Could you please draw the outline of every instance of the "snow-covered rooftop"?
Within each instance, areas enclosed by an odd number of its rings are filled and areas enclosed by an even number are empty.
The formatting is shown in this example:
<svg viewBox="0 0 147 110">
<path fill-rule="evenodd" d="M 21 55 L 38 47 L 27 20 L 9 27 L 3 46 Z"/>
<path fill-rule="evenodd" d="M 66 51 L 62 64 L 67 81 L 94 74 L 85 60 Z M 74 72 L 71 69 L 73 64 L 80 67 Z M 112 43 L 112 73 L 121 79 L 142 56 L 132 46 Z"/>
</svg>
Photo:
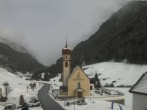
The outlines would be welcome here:
<svg viewBox="0 0 147 110">
<path fill-rule="evenodd" d="M 147 72 L 145 72 L 136 83 L 130 90 L 131 93 L 137 93 L 138 94 L 147 95 Z"/>
<path fill-rule="evenodd" d="M 71 50 L 71 48 L 70 47 L 66 47 L 62 49 L 67 49 Z"/>
</svg>

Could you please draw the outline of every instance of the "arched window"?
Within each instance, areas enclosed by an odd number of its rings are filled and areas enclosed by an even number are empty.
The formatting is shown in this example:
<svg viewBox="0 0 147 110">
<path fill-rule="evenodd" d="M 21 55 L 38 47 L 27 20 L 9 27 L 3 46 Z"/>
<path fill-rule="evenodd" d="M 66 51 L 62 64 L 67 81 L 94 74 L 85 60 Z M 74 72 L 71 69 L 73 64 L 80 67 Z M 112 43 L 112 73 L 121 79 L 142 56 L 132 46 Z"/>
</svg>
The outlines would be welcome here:
<svg viewBox="0 0 147 110">
<path fill-rule="evenodd" d="M 65 62 L 65 67 L 68 67 L 68 62 Z"/>
<path fill-rule="evenodd" d="M 66 58 L 64 59 L 67 59 L 67 55 Z"/>
</svg>

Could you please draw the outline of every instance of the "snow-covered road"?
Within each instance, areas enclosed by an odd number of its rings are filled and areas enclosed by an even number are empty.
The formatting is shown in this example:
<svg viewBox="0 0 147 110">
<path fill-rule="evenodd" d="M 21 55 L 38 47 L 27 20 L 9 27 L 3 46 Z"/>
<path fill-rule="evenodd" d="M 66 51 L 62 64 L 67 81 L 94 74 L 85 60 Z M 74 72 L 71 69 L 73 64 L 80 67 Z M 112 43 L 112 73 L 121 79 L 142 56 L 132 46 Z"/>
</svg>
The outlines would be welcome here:
<svg viewBox="0 0 147 110">
<path fill-rule="evenodd" d="M 38 97 L 40 101 L 43 108 L 43 110 L 64 110 L 60 105 L 51 98 L 49 97 L 48 93 L 50 86 L 47 84 L 43 84 L 45 85 L 41 88 L 43 89 L 40 89 L 38 93 Z"/>
</svg>

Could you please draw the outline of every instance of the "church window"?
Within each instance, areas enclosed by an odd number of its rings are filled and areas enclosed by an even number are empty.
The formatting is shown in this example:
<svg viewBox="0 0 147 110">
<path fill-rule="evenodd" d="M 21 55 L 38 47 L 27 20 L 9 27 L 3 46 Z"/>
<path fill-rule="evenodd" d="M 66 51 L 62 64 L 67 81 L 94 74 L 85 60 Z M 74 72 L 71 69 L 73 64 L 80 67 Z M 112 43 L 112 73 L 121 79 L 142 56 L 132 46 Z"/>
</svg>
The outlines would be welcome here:
<svg viewBox="0 0 147 110">
<path fill-rule="evenodd" d="M 65 67 L 68 67 L 68 62 L 65 62 Z"/>
<path fill-rule="evenodd" d="M 78 82 L 78 89 L 81 89 L 81 84 L 82 83 Z"/>
<path fill-rule="evenodd" d="M 64 59 L 67 59 L 67 55 L 66 58 Z"/>
</svg>

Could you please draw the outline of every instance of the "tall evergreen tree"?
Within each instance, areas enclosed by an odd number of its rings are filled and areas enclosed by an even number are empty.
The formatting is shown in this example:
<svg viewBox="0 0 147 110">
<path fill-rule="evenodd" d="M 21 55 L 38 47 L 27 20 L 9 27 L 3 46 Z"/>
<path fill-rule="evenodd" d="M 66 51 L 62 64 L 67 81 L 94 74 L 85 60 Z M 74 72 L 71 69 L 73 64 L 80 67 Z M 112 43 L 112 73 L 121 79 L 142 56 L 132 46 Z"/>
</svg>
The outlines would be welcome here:
<svg viewBox="0 0 147 110">
<path fill-rule="evenodd" d="M 96 72 L 94 80 L 95 89 L 96 87 L 97 89 L 101 87 L 101 84 L 99 78 L 98 79 L 98 74 Z"/>
</svg>

